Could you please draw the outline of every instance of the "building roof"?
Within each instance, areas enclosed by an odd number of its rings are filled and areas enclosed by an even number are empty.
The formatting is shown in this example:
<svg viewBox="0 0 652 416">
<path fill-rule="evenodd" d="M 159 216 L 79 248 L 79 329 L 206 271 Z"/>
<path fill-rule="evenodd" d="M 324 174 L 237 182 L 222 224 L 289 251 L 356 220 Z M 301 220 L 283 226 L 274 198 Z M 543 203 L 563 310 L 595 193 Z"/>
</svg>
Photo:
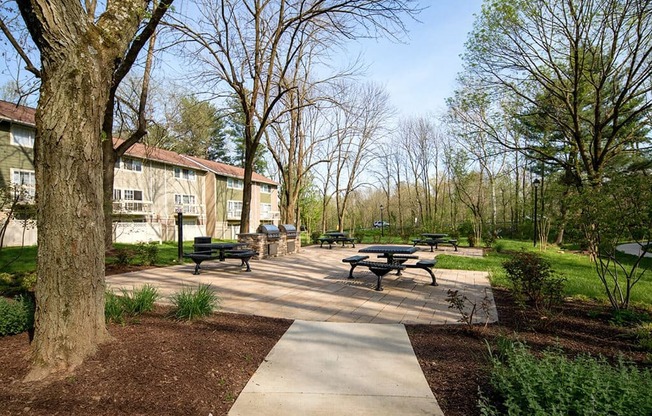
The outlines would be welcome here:
<svg viewBox="0 0 652 416">
<path fill-rule="evenodd" d="M 210 171 L 220 176 L 239 178 L 244 178 L 244 168 L 234 166 L 214 161 L 207 160 L 190 156 L 185 156 L 201 166 L 205 169 Z M 252 179 L 254 182 L 263 183 L 274 185 L 278 185 L 278 183 L 266 177 L 255 172 L 252 172 Z"/>
<path fill-rule="evenodd" d="M 0 120 L 23 124 L 31 126 L 35 126 L 35 114 L 36 110 L 34 108 L 28 107 L 5 101 L 0 100 Z"/>
<path fill-rule="evenodd" d="M 163 163 L 190 168 L 203 171 L 212 172 L 220 176 L 232 177 L 240 179 L 244 178 L 244 169 L 239 167 L 229 165 L 196 157 L 184 155 L 171 151 L 145 145 L 141 143 L 137 143 L 125 152 L 126 156 L 157 161 Z M 278 183 L 257 173 L 253 173 L 252 178 L 254 182 L 274 185 L 278 185 Z M 114 139 L 114 143 L 121 142 L 121 139 Z"/>
<path fill-rule="evenodd" d="M 205 171 L 209 171 L 221 176 L 231 177 L 240 179 L 244 178 L 244 169 L 242 168 L 204 159 L 184 155 L 171 151 L 145 145 L 141 143 L 137 143 L 127 150 L 125 154 L 132 157 L 157 161 L 160 162 Z M 5 101 L 0 100 L 0 120 L 4 120 L 31 126 L 35 126 L 35 109 Z M 278 185 L 278 183 L 264 176 L 254 172 L 252 178 L 254 182 Z M 122 142 L 121 139 L 114 138 L 114 143 Z"/>
</svg>

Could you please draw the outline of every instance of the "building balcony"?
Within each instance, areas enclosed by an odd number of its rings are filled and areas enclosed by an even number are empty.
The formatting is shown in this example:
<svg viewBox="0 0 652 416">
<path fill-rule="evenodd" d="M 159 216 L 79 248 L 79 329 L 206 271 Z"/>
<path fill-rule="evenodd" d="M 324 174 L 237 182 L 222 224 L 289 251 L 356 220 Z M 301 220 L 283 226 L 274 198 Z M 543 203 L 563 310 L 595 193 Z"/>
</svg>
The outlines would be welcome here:
<svg viewBox="0 0 652 416">
<path fill-rule="evenodd" d="M 275 220 L 280 219 L 280 212 L 278 211 L 270 211 L 266 212 L 262 212 L 260 215 L 260 220 Z"/>
<path fill-rule="evenodd" d="M 120 201 L 113 201 L 113 215 L 119 215 L 121 214 L 126 215 L 148 215 L 152 213 L 152 207 L 153 203 L 150 201 L 148 201 L 118 200 Z"/>
<path fill-rule="evenodd" d="M 176 204 L 174 210 L 175 213 L 182 213 L 185 215 L 194 216 L 198 216 L 201 214 L 202 210 L 202 206 L 201 205 L 191 204 L 182 204 L 180 205 Z"/>
</svg>

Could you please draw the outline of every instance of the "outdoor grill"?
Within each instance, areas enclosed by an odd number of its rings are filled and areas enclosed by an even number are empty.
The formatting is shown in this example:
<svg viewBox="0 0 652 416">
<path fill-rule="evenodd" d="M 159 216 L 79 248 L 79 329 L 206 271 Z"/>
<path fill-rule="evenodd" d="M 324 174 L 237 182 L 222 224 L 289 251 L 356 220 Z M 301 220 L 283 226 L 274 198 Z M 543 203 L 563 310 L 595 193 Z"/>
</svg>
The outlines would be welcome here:
<svg viewBox="0 0 652 416">
<path fill-rule="evenodd" d="M 297 237 L 297 230 L 295 226 L 291 224 L 283 224 L 281 225 L 280 226 L 280 231 L 286 234 L 286 238 L 289 239 L 296 239 Z"/>
<path fill-rule="evenodd" d="M 280 237 L 280 231 L 278 227 L 272 224 L 262 224 L 257 228 L 257 233 L 267 234 L 267 239 L 268 241 L 273 240 L 278 240 Z"/>
</svg>

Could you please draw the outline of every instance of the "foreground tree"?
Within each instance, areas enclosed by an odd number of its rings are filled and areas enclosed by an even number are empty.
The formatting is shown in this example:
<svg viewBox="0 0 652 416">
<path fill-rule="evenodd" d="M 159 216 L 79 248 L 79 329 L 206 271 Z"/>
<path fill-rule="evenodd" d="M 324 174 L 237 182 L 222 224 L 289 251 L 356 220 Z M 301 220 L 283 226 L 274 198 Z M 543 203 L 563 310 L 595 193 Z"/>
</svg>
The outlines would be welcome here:
<svg viewBox="0 0 652 416">
<path fill-rule="evenodd" d="M 102 143 L 108 139 L 100 134 L 117 69 L 137 36 L 139 27 L 148 13 L 149 1 L 137 0 L 105 1 L 105 11 L 96 15 L 97 2 L 66 0 L 18 0 L 19 9 L 33 40 L 40 52 L 41 69 L 34 72 L 41 77 L 40 96 L 36 116 L 37 134 L 35 144 L 38 239 L 38 278 L 36 292 L 37 305 L 32 369 L 26 380 L 41 379 L 56 371 L 70 371 L 96 350 L 97 345 L 108 339 L 104 315 L 104 237 Z"/>
</svg>

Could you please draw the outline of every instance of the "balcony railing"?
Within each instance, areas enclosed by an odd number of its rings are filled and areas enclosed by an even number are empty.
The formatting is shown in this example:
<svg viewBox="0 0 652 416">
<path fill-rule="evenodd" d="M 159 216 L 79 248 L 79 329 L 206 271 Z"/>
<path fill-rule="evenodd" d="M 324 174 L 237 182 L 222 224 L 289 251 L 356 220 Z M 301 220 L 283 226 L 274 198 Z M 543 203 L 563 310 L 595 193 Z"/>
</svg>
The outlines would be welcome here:
<svg viewBox="0 0 652 416">
<path fill-rule="evenodd" d="M 201 205 L 189 204 L 182 204 L 178 205 L 175 205 L 175 212 L 177 213 L 181 212 L 186 215 L 200 215 L 201 213 Z"/>
<path fill-rule="evenodd" d="M 116 214 L 142 215 L 146 215 L 152 213 L 152 203 L 153 202 L 149 201 L 118 200 L 120 201 L 113 201 L 113 213 Z"/>
<path fill-rule="evenodd" d="M 278 211 L 269 211 L 265 212 L 261 212 L 260 219 L 263 220 L 273 220 L 280 219 L 280 212 Z"/>
</svg>

